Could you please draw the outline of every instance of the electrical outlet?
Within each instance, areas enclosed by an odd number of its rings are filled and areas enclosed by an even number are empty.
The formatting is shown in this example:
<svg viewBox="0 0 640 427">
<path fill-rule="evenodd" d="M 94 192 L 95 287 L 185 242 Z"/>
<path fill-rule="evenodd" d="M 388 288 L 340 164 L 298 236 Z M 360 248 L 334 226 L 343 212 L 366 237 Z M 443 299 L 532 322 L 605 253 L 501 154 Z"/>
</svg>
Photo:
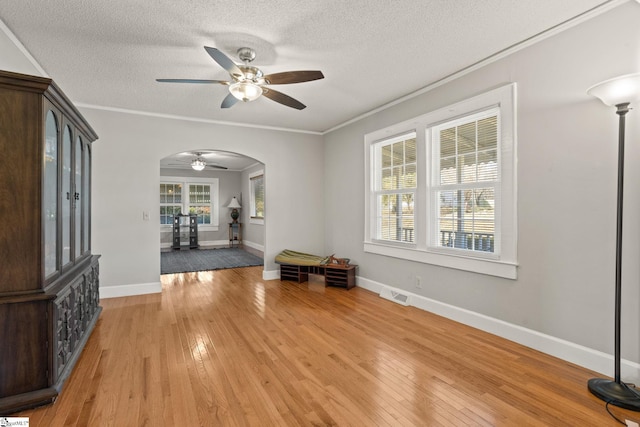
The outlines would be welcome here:
<svg viewBox="0 0 640 427">
<path fill-rule="evenodd" d="M 421 277 L 420 276 L 416 276 L 415 279 L 415 287 L 418 289 L 422 289 Z"/>
</svg>

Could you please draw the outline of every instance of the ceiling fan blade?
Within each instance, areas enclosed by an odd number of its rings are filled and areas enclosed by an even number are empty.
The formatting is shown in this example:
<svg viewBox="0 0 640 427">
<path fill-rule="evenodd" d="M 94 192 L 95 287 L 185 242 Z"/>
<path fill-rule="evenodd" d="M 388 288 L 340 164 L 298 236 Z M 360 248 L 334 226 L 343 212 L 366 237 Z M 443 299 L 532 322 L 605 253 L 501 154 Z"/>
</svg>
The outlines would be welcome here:
<svg viewBox="0 0 640 427">
<path fill-rule="evenodd" d="M 239 100 L 230 93 L 225 97 L 221 105 L 221 108 L 229 108 L 236 104 Z"/>
<path fill-rule="evenodd" d="M 236 78 L 241 79 L 245 76 L 237 65 L 227 56 L 219 50 L 215 48 L 206 46 L 204 48 L 215 61 L 231 75 Z"/>
<path fill-rule="evenodd" d="M 227 167 L 218 165 L 209 164 L 206 166 L 211 168 L 218 169 L 226 170 L 228 169 Z"/>
<path fill-rule="evenodd" d="M 287 84 L 298 83 L 316 80 L 325 78 L 321 71 L 291 71 L 289 72 L 284 72 L 272 74 L 264 76 L 265 81 L 269 84 Z"/>
<path fill-rule="evenodd" d="M 278 91 L 276 91 L 270 88 L 263 88 L 263 95 L 273 101 L 277 102 L 286 106 L 300 110 L 301 110 L 307 107 L 300 102 L 293 98 Z"/>
<path fill-rule="evenodd" d="M 227 81 L 217 80 L 209 80 L 187 79 L 156 79 L 157 82 L 180 83 L 185 83 L 208 84 L 219 84 L 228 85 L 231 83 Z"/>
</svg>

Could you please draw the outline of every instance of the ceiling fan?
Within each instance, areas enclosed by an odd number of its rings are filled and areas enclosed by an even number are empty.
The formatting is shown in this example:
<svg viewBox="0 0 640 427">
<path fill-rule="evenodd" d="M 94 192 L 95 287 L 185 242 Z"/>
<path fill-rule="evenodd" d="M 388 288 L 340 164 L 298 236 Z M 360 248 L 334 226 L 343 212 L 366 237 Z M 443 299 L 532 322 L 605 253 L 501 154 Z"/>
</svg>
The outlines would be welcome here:
<svg viewBox="0 0 640 427">
<path fill-rule="evenodd" d="M 219 165 L 210 163 L 207 163 L 204 157 L 202 151 L 193 153 L 194 158 L 190 161 L 177 159 L 176 162 L 180 162 L 180 164 L 170 164 L 167 166 L 182 166 L 187 164 L 191 166 L 191 168 L 197 171 L 203 170 L 207 167 L 217 169 L 227 170 L 228 168 L 224 166 Z"/>
<path fill-rule="evenodd" d="M 258 68 L 250 65 L 256 55 L 253 49 L 246 47 L 239 48 L 237 52 L 240 59 L 244 64 L 238 65 L 222 52 L 216 48 L 205 46 L 204 48 L 213 59 L 230 74 L 231 81 L 217 80 L 177 79 L 155 79 L 159 82 L 181 83 L 221 84 L 229 86 L 229 93 L 222 102 L 221 108 L 230 108 L 239 101 L 248 102 L 256 99 L 263 95 L 271 100 L 292 108 L 301 110 L 307 107 L 294 98 L 267 86 L 273 85 L 299 83 L 325 78 L 321 71 L 294 71 L 277 73 L 266 75 Z"/>
</svg>

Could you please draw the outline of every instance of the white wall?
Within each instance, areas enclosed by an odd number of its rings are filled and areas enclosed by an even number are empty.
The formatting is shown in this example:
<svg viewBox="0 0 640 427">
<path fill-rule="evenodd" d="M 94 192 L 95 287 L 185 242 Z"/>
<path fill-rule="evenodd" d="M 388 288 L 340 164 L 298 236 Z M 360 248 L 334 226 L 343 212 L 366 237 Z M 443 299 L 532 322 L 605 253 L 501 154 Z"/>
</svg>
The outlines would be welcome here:
<svg viewBox="0 0 640 427">
<path fill-rule="evenodd" d="M 362 282 L 370 281 L 402 289 L 461 310 L 466 310 L 555 338 L 609 354 L 613 352 L 613 317 L 617 150 L 617 118 L 615 111 L 585 93 L 588 87 L 610 77 L 640 71 L 640 4 L 630 2 L 444 85 L 325 135 L 325 204 L 326 252 L 348 257 L 358 264 Z M 462 100 L 508 82 L 518 82 L 518 280 L 510 280 L 363 253 L 364 183 L 364 134 Z M 640 363 L 640 108 L 628 115 L 623 292 L 623 358 Z M 415 287 L 415 275 L 422 276 L 422 291 Z"/>
<path fill-rule="evenodd" d="M 270 203 L 270 219 L 266 226 L 265 271 L 276 271 L 277 267 L 273 260 L 279 251 L 289 247 L 318 253 L 323 249 L 323 201 L 314 190 L 322 187 L 322 141 L 320 136 L 298 133 L 246 128 L 128 114 L 110 111 L 84 108 L 82 112 L 101 138 L 94 143 L 93 178 L 93 252 L 101 255 L 101 292 L 112 292 L 108 288 L 113 286 L 153 284 L 159 282 L 160 265 L 159 246 L 159 215 L 151 215 L 150 221 L 142 221 L 142 211 L 156 212 L 159 204 L 160 159 L 170 154 L 199 147 L 236 152 L 262 161 L 269 170 L 270 184 L 266 190 L 266 196 Z"/>
</svg>

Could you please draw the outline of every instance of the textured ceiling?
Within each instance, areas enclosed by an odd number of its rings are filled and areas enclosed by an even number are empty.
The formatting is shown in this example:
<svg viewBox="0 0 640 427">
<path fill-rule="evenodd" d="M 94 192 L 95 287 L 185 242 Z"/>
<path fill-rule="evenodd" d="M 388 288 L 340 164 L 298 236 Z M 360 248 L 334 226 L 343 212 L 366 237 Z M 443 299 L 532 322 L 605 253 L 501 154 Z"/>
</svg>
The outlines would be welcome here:
<svg viewBox="0 0 640 427">
<path fill-rule="evenodd" d="M 94 1 L 88 0 L 48 1 L 34 0 L 2 0 L 0 4 L 0 18 L 42 67 L 75 103 L 218 121 L 322 132 L 422 88 L 461 69 L 604 3 L 600 0 L 411 0 L 337 0 L 315 1 L 285 0 L 186 1 L 154 0 L 137 1 L 125 0 Z M 254 102 L 237 104 L 232 108 L 222 110 L 220 105 L 227 92 L 227 86 L 156 83 L 157 78 L 228 79 L 228 75 L 202 48 L 206 45 L 218 48 L 234 59 L 236 50 L 245 45 L 258 51 L 254 64 L 267 73 L 297 70 L 322 70 L 326 79 L 301 84 L 281 85 L 275 88 L 307 104 L 307 109 L 300 111 L 283 106 L 263 97 Z"/>
</svg>

